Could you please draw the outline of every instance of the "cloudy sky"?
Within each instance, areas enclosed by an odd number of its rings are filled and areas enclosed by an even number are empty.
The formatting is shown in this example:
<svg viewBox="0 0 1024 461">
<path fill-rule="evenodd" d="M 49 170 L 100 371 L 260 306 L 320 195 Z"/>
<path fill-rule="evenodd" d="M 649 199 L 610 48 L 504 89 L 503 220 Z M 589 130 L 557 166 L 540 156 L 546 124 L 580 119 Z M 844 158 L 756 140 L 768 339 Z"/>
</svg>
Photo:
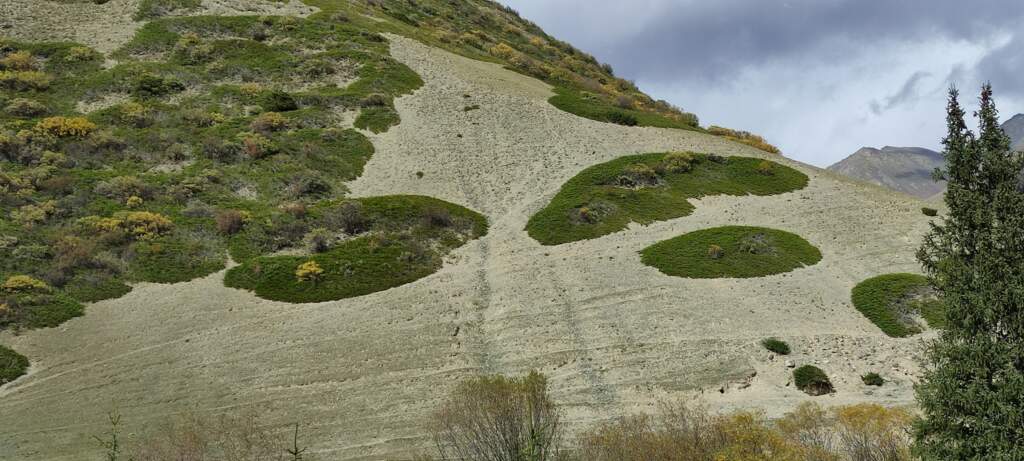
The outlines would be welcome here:
<svg viewBox="0 0 1024 461">
<path fill-rule="evenodd" d="M 953 83 L 962 89 L 967 105 L 972 107 L 981 81 L 992 81 L 1004 119 L 1024 110 L 1024 0 L 501 0 L 554 35 L 613 65 L 619 75 L 636 81 L 645 92 L 699 114 L 702 125 L 715 124 L 757 132 L 781 147 L 787 156 L 824 167 L 865 146 L 918 146 L 939 149 L 944 130 L 945 90 Z"/>
</svg>

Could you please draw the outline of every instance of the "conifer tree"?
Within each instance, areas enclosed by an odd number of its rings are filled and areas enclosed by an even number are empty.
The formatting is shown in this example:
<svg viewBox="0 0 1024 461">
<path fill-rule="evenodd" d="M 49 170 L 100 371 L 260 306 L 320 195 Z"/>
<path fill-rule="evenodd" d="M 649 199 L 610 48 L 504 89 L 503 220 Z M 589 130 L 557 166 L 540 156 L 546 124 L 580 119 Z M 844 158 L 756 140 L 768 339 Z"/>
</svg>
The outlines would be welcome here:
<svg viewBox="0 0 1024 461">
<path fill-rule="evenodd" d="M 956 89 L 950 90 L 947 112 L 948 135 L 944 140 L 946 165 L 937 175 L 949 183 L 945 201 L 949 210 L 939 223 L 933 223 L 918 256 L 936 289 L 943 296 L 947 309 L 947 327 L 930 346 L 926 355 L 927 368 L 916 390 L 923 416 L 915 427 L 915 450 L 924 460 L 1024 460 L 1024 195 L 1018 186 L 1024 161 L 1010 149 L 1010 141 L 1000 127 L 990 84 L 982 88 L 978 116 L 980 128 L 977 138 L 967 127 Z"/>
</svg>

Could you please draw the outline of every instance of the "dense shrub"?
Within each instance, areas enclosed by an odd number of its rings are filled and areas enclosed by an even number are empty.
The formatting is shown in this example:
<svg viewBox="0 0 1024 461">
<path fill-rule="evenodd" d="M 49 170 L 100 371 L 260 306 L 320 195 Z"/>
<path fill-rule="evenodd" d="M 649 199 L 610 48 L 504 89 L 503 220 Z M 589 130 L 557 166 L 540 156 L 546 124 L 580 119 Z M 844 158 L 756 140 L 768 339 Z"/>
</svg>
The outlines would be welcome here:
<svg viewBox="0 0 1024 461">
<path fill-rule="evenodd" d="M 153 98 L 183 91 L 185 88 L 184 84 L 172 79 L 152 74 L 145 74 L 138 77 L 133 88 L 133 94 L 138 97 L 143 98 Z"/>
<path fill-rule="evenodd" d="M 246 220 L 245 214 L 241 211 L 237 210 L 220 210 L 215 215 L 215 221 L 218 232 L 224 235 L 232 235 L 241 231 L 245 224 Z"/>
<path fill-rule="evenodd" d="M 297 110 L 299 106 L 296 100 L 293 96 L 286 92 L 278 90 L 270 90 L 264 92 L 260 99 L 260 104 L 265 111 L 270 112 L 285 112 Z"/>
<path fill-rule="evenodd" d="M 786 355 L 790 354 L 791 350 L 789 345 L 785 342 L 776 338 L 768 338 L 761 341 L 761 345 L 766 349 L 772 352 L 782 355 Z"/>
<path fill-rule="evenodd" d="M 37 71 L 6 71 L 0 71 L 0 88 L 18 91 L 27 91 L 31 90 L 40 91 L 45 90 L 49 88 L 53 80 L 52 76 L 43 72 Z"/>
<path fill-rule="evenodd" d="M 46 292 L 51 290 L 49 285 L 42 281 L 26 275 L 15 275 L 7 278 L 0 287 L 0 291 L 8 293 L 19 293 Z"/>
<path fill-rule="evenodd" d="M 925 216 L 934 217 L 938 215 L 938 210 L 934 208 L 924 207 L 923 206 L 922 211 L 922 212 Z"/>
<path fill-rule="evenodd" d="M 322 278 L 324 271 L 320 265 L 315 261 L 307 261 L 307 262 L 300 264 L 295 271 L 295 276 L 298 281 L 303 282 L 314 282 L 318 281 Z"/>
<path fill-rule="evenodd" d="M 27 71 L 35 70 L 37 67 L 37 62 L 30 52 L 22 50 L 12 52 L 0 59 L 0 70 Z"/>
<path fill-rule="evenodd" d="M 620 111 L 611 111 L 607 116 L 607 121 L 616 124 L 626 126 L 636 126 L 640 123 L 636 116 L 632 115 L 632 114 Z"/>
<path fill-rule="evenodd" d="M 250 129 L 256 132 L 268 133 L 285 129 L 289 126 L 289 120 L 277 112 L 264 112 L 255 118 L 250 125 Z"/>
<path fill-rule="evenodd" d="M 6 112 L 14 116 L 23 117 L 34 117 L 46 114 L 48 112 L 46 105 L 35 100 L 23 98 L 16 98 L 8 103 L 5 109 Z"/>
<path fill-rule="evenodd" d="M 862 376 L 862 380 L 865 385 L 874 386 L 880 386 L 884 385 L 885 381 L 878 373 L 871 372 Z"/>
<path fill-rule="evenodd" d="M 699 162 L 698 156 L 691 152 L 674 152 L 666 154 L 659 164 L 659 169 L 663 172 L 669 174 L 677 174 L 686 173 L 692 170 L 695 163 Z"/>
<path fill-rule="evenodd" d="M 831 393 L 833 392 L 832 384 L 824 371 L 819 368 L 812 365 L 804 365 L 794 370 L 793 375 L 795 384 L 797 388 L 812 396 L 818 396 Z"/>
<path fill-rule="evenodd" d="M 8 348 L 0 345 L 0 385 L 8 383 L 25 374 L 29 366 L 29 362 L 27 358 Z M 0 316 L 2 316 L 3 312 L 0 312 Z"/>
<path fill-rule="evenodd" d="M 69 117 L 57 116 L 43 119 L 36 124 L 34 129 L 36 132 L 57 137 L 84 137 L 95 131 L 97 127 L 94 123 L 82 117 Z"/>
<path fill-rule="evenodd" d="M 307 250 L 312 253 L 321 253 L 330 250 L 334 243 L 336 236 L 331 232 L 325 228 L 315 228 L 304 236 L 303 241 Z"/>
<path fill-rule="evenodd" d="M 768 143 L 760 136 L 744 131 L 734 130 L 717 126 L 712 126 L 706 129 L 711 134 L 729 139 L 733 141 L 748 145 L 770 153 L 778 154 L 781 151 L 776 147 Z"/>
</svg>

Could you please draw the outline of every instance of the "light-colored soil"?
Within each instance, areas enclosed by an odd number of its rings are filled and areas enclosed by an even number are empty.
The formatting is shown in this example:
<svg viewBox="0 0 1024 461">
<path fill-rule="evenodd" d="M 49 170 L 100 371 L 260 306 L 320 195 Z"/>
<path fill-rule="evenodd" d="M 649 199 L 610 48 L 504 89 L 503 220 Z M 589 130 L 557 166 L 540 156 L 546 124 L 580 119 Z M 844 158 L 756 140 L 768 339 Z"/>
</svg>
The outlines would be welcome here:
<svg viewBox="0 0 1024 461">
<path fill-rule="evenodd" d="M 88 0 L 77 3 L 66 3 L 47 0 L 1 0 L 0 5 L 0 36 L 29 41 L 49 41 L 62 40 L 73 41 L 87 45 L 103 53 L 108 53 L 128 42 L 144 22 L 137 22 L 132 19 L 138 8 L 139 0 L 112 0 L 99 6 Z M 305 17 L 316 12 L 317 8 L 305 5 L 299 0 L 290 0 L 284 3 L 267 0 L 203 0 L 201 8 L 188 14 L 195 15 L 281 15 Z"/>
<path fill-rule="evenodd" d="M 922 339 L 889 339 L 850 305 L 850 289 L 862 280 L 882 273 L 917 271 L 913 253 L 928 225 L 917 200 L 707 135 L 673 130 L 622 127 L 590 121 L 559 111 L 545 102 L 551 91 L 545 84 L 490 64 L 470 60 L 393 36 L 393 54 L 425 78 L 426 86 L 396 103 L 403 123 L 372 139 L 377 148 L 362 177 L 350 184 L 354 195 L 425 194 L 471 207 L 491 218 L 490 235 L 458 250 L 439 273 L 408 285 L 356 299 L 310 305 L 291 305 L 260 300 L 252 294 L 222 287 L 222 274 L 175 286 L 143 284 L 122 299 L 90 305 L 85 316 L 56 329 L 0 336 L 0 341 L 32 359 L 33 374 L 0 390 L 0 459 L 71 460 L 98 449 L 88 436 L 104 432 L 105 413 L 117 404 L 130 429 L 183 408 L 217 414 L 253 405 L 275 424 L 303 423 L 303 439 L 321 459 L 394 459 L 429 445 L 422 428 L 423 420 L 457 381 L 477 373 L 521 374 L 532 368 L 546 373 L 573 429 L 626 413 L 651 410 L 659 398 L 701 398 L 714 408 L 761 408 L 775 416 L 810 398 L 792 387 L 786 362 L 817 364 L 832 376 L 838 393 L 814 399 L 827 405 L 870 401 L 899 405 L 912 402 L 911 378 Z M 806 172 L 812 180 L 806 190 L 770 197 L 711 197 L 698 201 L 694 215 L 591 240 L 554 247 L 540 246 L 522 230 L 530 215 L 544 206 L 564 182 L 583 168 L 627 154 L 673 149 L 770 158 Z M 823 260 L 815 266 L 772 277 L 736 280 L 690 280 L 668 277 L 641 263 L 638 251 L 655 242 L 699 229 L 725 225 L 765 226 L 797 233 L 822 250 Z M 757 343 L 768 335 L 788 340 L 794 355 L 771 358 Z M 863 387 L 858 376 L 874 370 L 893 382 L 880 389 Z M 481 110 L 462 111 L 469 104 L 480 104 Z"/>
<path fill-rule="evenodd" d="M 1 0 L 0 5 L 0 36 L 32 41 L 57 41 L 62 40 L 73 41 L 87 45 L 103 53 L 109 53 L 130 40 L 142 23 L 136 22 L 132 19 L 138 7 L 138 0 L 112 0 L 100 6 L 91 2 L 65 3 L 46 0 Z"/>
</svg>

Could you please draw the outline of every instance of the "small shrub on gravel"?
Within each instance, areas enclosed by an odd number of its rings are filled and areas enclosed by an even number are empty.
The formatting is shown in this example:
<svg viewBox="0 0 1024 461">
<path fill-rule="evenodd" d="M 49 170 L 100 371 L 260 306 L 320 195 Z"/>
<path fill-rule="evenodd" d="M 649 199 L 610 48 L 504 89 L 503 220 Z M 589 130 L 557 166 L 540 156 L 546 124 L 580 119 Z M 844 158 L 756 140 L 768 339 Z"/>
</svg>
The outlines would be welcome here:
<svg viewBox="0 0 1024 461">
<path fill-rule="evenodd" d="M 925 207 L 923 208 L 922 209 L 922 213 L 926 216 L 933 217 L 937 216 L 938 212 L 938 210 L 933 208 Z"/>
<path fill-rule="evenodd" d="M 8 348 L 0 345 L 0 385 L 8 383 L 25 374 L 29 366 L 29 362 L 27 358 Z"/>
<path fill-rule="evenodd" d="M 762 340 L 761 345 L 766 349 L 772 352 L 782 355 L 786 355 L 790 354 L 791 350 L 789 345 L 785 342 L 776 338 L 769 338 Z"/>
<path fill-rule="evenodd" d="M 833 392 L 833 386 L 825 372 L 819 368 L 812 365 L 805 365 L 798 368 L 793 372 L 794 382 L 797 388 L 812 396 L 818 396 L 828 394 Z"/>
<path fill-rule="evenodd" d="M 861 377 L 864 384 L 871 386 L 880 386 L 884 385 L 885 381 L 881 376 L 877 373 L 872 372 L 864 375 Z"/>
</svg>

